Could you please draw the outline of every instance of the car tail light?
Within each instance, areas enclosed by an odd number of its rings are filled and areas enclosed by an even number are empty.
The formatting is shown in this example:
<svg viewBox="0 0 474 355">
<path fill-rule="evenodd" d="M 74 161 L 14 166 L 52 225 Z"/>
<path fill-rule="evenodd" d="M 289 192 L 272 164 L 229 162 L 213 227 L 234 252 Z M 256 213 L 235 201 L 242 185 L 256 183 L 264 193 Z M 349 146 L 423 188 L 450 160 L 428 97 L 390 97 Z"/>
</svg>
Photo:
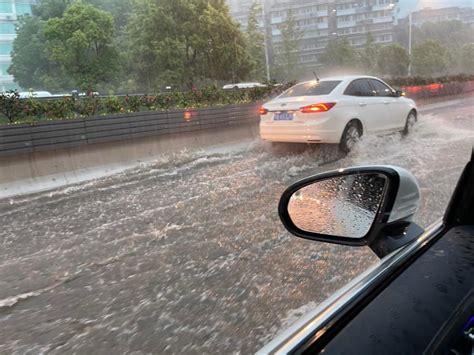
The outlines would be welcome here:
<svg viewBox="0 0 474 355">
<path fill-rule="evenodd" d="M 333 102 L 334 103 L 320 103 L 314 104 L 307 106 L 301 107 L 300 110 L 303 113 L 313 113 L 324 112 L 328 111 L 337 104 Z"/>
<path fill-rule="evenodd" d="M 265 107 L 260 107 L 259 110 L 259 114 L 262 115 L 266 115 L 268 113 L 268 109 L 264 108 Z"/>
</svg>

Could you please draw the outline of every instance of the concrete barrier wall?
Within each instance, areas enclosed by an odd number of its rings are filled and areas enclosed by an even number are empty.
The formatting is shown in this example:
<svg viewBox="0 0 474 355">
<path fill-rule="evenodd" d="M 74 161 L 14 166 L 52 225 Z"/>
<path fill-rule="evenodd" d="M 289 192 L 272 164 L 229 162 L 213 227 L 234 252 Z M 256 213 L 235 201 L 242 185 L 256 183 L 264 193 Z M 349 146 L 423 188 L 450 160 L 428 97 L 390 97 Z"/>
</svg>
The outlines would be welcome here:
<svg viewBox="0 0 474 355">
<path fill-rule="evenodd" d="M 185 115 L 185 111 L 155 112 L 136 113 L 117 116 L 97 117 L 64 121 L 48 122 L 32 125 L 16 125 L 0 127 L 0 198 L 39 191 L 67 185 L 117 172 L 136 166 L 142 162 L 151 161 L 162 155 L 180 151 L 184 149 L 193 150 L 255 137 L 258 133 L 259 118 L 256 104 L 250 105 L 238 105 L 219 108 L 195 110 Z"/>
<path fill-rule="evenodd" d="M 104 116 L 58 121 L 41 122 L 31 125 L 25 124 L 0 126 L 0 156 L 16 155 L 22 153 L 31 153 L 49 150 L 78 147 L 100 143 L 118 141 L 146 137 L 158 137 L 173 134 L 217 129 L 234 126 L 251 124 L 258 119 L 257 107 L 255 103 L 248 105 L 237 105 L 189 111 L 179 110 L 163 112 L 143 112 L 118 115 Z"/>
</svg>

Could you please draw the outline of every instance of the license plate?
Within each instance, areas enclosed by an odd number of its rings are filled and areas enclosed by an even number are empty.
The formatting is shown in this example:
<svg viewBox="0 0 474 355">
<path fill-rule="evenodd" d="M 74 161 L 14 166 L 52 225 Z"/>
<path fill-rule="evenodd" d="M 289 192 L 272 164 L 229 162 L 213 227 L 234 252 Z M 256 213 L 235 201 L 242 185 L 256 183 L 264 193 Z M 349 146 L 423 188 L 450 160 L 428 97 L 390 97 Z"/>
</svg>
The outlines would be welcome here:
<svg viewBox="0 0 474 355">
<path fill-rule="evenodd" d="M 277 121 L 286 121 L 293 120 L 293 113 L 291 112 L 280 112 L 274 114 L 274 120 Z"/>
</svg>

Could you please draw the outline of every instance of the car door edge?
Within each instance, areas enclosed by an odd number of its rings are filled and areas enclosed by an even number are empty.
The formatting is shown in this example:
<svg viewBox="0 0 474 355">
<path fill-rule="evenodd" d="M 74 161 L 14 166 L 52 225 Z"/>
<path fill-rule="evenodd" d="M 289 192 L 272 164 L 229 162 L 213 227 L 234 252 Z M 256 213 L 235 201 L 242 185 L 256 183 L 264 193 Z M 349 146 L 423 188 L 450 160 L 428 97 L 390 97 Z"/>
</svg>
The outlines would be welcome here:
<svg viewBox="0 0 474 355">
<path fill-rule="evenodd" d="M 339 290 L 289 328 L 281 333 L 269 343 L 256 353 L 259 354 L 269 354 L 276 353 L 280 354 L 291 353 L 296 349 L 303 351 L 312 343 L 322 341 L 322 346 L 326 343 L 323 338 L 333 337 L 327 331 L 335 332 L 339 328 L 336 323 L 341 322 L 345 324 L 348 316 L 352 319 L 354 311 L 363 307 L 362 303 L 366 303 L 378 294 L 381 289 L 385 288 L 387 283 L 392 280 L 410 264 L 410 259 L 416 259 L 417 255 L 427 249 L 445 232 L 445 228 L 441 220 L 431 226 L 419 237 L 411 243 L 397 250 L 383 258 L 378 264 L 374 265 Z"/>
</svg>

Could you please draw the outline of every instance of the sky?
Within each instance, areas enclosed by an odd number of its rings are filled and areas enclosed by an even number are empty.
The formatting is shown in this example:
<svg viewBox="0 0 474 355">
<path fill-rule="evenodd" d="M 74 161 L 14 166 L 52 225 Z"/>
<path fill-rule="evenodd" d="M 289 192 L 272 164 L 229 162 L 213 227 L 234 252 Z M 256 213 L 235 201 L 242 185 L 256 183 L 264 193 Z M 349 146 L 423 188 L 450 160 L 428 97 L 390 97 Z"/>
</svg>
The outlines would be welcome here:
<svg viewBox="0 0 474 355">
<path fill-rule="evenodd" d="M 452 6 L 465 7 L 474 7 L 474 0 L 399 0 L 400 12 L 400 16 L 403 17 L 409 13 L 407 12 L 426 7 L 437 8 L 448 7 Z"/>
</svg>

